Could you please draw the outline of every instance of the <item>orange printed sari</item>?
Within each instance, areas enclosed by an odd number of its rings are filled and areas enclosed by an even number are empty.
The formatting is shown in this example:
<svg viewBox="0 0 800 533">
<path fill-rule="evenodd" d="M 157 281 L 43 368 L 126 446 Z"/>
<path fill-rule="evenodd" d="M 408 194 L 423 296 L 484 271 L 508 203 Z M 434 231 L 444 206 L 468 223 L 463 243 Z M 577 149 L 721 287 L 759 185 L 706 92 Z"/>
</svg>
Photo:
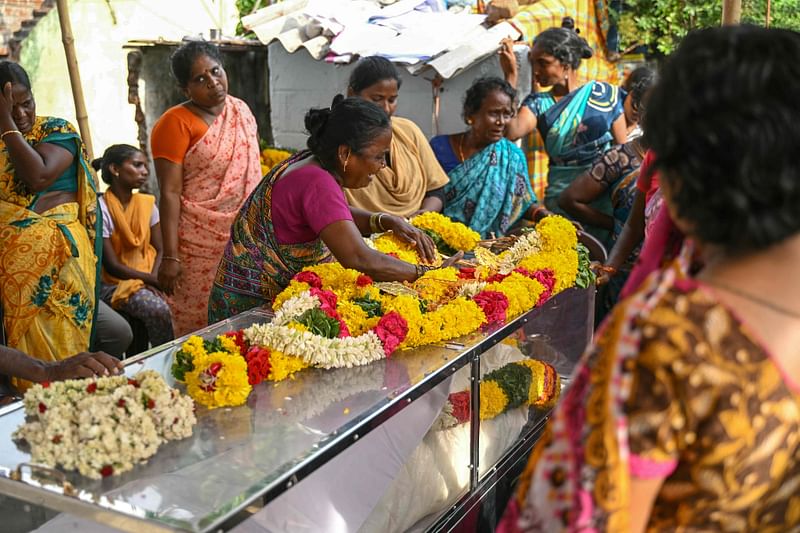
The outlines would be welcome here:
<svg viewBox="0 0 800 533">
<path fill-rule="evenodd" d="M 183 162 L 183 189 L 178 230 L 179 254 L 182 264 L 182 276 L 178 287 L 169 302 L 173 312 L 176 336 L 181 336 L 206 326 L 209 296 L 219 262 L 229 238 L 231 226 L 240 208 L 261 179 L 257 124 L 246 103 L 229 95 L 223 110 L 202 138 L 188 149 Z"/>
</svg>

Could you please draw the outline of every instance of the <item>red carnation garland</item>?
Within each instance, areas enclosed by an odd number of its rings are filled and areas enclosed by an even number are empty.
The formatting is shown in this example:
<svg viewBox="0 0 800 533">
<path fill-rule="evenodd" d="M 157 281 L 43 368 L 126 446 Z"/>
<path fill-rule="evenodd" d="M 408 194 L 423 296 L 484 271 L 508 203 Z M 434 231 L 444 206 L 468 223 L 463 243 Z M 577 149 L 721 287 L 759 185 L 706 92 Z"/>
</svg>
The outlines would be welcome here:
<svg viewBox="0 0 800 533">
<path fill-rule="evenodd" d="M 251 386 L 257 385 L 267 379 L 271 369 L 271 365 L 270 361 L 271 353 L 267 348 L 259 346 L 252 346 L 247 351 L 244 357 L 247 362 L 248 381 Z"/>
<path fill-rule="evenodd" d="M 397 311 L 391 311 L 381 317 L 377 325 L 375 326 L 374 331 L 382 342 L 387 359 L 405 339 L 408 333 L 408 323 Z"/>
<path fill-rule="evenodd" d="M 321 277 L 317 274 L 311 271 L 301 271 L 300 273 L 296 274 L 293 278 L 294 281 L 301 282 L 305 283 L 314 288 L 318 289 L 322 289 L 322 281 Z"/>
<path fill-rule="evenodd" d="M 506 295 L 498 291 L 485 290 L 480 292 L 473 297 L 473 301 L 480 306 L 486 318 L 483 326 L 501 323 L 504 323 L 506 319 L 506 313 L 509 305 L 509 301 Z"/>
</svg>

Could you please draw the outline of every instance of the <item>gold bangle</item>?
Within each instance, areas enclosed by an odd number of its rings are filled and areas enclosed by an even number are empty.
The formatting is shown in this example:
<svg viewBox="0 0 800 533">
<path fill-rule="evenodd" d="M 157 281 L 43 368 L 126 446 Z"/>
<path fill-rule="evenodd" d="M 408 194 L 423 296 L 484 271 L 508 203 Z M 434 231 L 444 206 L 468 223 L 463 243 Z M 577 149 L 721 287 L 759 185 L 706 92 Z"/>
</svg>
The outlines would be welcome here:
<svg viewBox="0 0 800 533">
<path fill-rule="evenodd" d="M 379 231 L 376 221 L 379 215 L 379 213 L 374 213 L 370 215 L 369 222 L 370 229 L 371 233 L 378 233 Z"/>
<path fill-rule="evenodd" d="M 4 140 L 7 135 L 16 133 L 22 136 L 22 132 L 16 129 L 12 130 L 10 130 L 6 131 L 1 134 L 0 135 L 0 141 L 4 141 Z"/>
<path fill-rule="evenodd" d="M 381 231 L 385 232 L 386 230 L 383 225 L 382 222 L 382 217 L 387 214 L 382 212 L 378 213 L 377 217 L 376 224 Z"/>
<path fill-rule="evenodd" d="M 177 257 L 169 256 L 164 256 L 163 255 L 162 260 L 169 260 L 174 261 L 178 263 L 179 263 L 183 262 Z"/>
</svg>

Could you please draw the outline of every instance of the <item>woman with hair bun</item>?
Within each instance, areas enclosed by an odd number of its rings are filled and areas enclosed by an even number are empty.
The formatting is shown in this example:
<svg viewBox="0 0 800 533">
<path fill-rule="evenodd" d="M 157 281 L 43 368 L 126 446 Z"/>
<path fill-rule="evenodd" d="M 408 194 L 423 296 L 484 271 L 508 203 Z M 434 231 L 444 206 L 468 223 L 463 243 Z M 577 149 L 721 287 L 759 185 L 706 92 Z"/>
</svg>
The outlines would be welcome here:
<svg viewBox="0 0 800 533">
<path fill-rule="evenodd" d="M 169 295 L 175 322 L 175 334 L 180 336 L 205 326 L 207 317 L 206 302 L 213 282 L 215 270 L 229 236 L 233 219 L 249 194 L 262 178 L 256 120 L 245 102 L 228 94 L 228 79 L 217 46 L 203 41 L 190 41 L 181 46 L 171 55 L 171 71 L 188 100 L 167 110 L 154 126 L 151 141 L 155 169 L 159 182 L 164 252 L 158 273 L 161 288 Z"/>
<path fill-rule="evenodd" d="M 538 129 L 549 157 L 549 169 L 544 201 L 548 209 L 564 215 L 558 204 L 559 195 L 577 176 L 589 169 L 593 161 L 612 144 L 623 144 L 627 137 L 627 129 L 619 87 L 595 80 L 580 86 L 577 81 L 577 71 L 582 60 L 592 58 L 593 52 L 587 41 L 580 36 L 575 29 L 568 29 L 570 22 L 565 20 L 565 27 L 548 29 L 540 33 L 535 39 L 529 56 L 535 81 L 541 87 L 550 87 L 549 91 L 531 93 L 524 100 L 516 115 L 507 126 L 506 137 L 515 140 Z M 501 53 L 501 63 L 506 79 L 512 86 L 516 86 L 518 69 L 509 41 L 504 41 Z"/>
<path fill-rule="evenodd" d="M 162 256 L 162 238 L 158 208 L 152 195 L 132 192 L 144 184 L 149 175 L 147 157 L 138 149 L 125 143 L 108 147 L 101 158 L 95 160 L 92 164 L 109 188 L 99 199 L 103 222 L 103 272 L 100 296 L 107 304 L 131 317 L 142 321 L 146 328 L 149 342 L 154 346 L 162 344 L 174 338 L 170 309 L 159 289 L 158 270 Z"/>
<path fill-rule="evenodd" d="M 306 150 L 298 153 L 274 167 L 249 197 L 235 219 L 229 240 L 218 268 L 208 307 L 208 322 L 215 322 L 252 308 L 269 304 L 303 268 L 329 260 L 331 255 L 345 267 L 361 271 L 379 281 L 411 281 L 422 275 L 431 267 L 410 264 L 373 250 L 366 245 L 362 236 L 378 231 L 392 231 L 401 238 L 415 245 L 424 260 L 432 262 L 436 249 L 430 238 L 398 216 L 381 213 L 372 213 L 348 205 L 342 188 L 365 188 L 372 180 L 374 175 L 386 166 L 386 155 L 391 144 L 392 132 L 389 117 L 381 108 L 360 98 L 347 98 L 337 95 L 330 108 L 310 110 L 305 117 L 305 126 L 309 133 Z M 456 256 L 444 264 L 453 264 Z"/>
</svg>

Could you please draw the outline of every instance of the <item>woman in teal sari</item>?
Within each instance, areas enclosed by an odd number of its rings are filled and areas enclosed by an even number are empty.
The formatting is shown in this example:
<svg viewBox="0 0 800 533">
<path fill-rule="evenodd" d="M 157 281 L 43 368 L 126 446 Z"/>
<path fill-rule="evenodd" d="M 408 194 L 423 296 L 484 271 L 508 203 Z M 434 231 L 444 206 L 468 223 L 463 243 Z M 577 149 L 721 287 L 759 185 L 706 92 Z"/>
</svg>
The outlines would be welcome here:
<svg viewBox="0 0 800 533">
<path fill-rule="evenodd" d="M 536 204 L 536 199 L 527 176 L 527 165 L 525 155 L 516 145 L 504 138 L 506 125 L 513 116 L 513 103 L 517 92 L 503 79 L 487 77 L 476 80 L 466 93 L 462 115 L 470 129 L 461 133 L 434 137 L 431 142 L 434 153 L 451 181 L 444 186 L 445 203 L 443 214 L 472 228 L 484 238 L 504 235 L 524 219 L 533 220 L 545 214 L 545 210 Z"/>
<path fill-rule="evenodd" d="M 592 81 L 580 87 L 577 82 L 577 70 L 582 59 L 589 59 L 593 53 L 588 43 L 573 30 L 564 28 L 551 28 L 542 32 L 534 39 L 530 57 L 537 85 L 552 88 L 548 91 L 532 93 L 525 98 L 517 115 L 508 123 L 505 137 L 515 140 L 538 129 L 545 143 L 545 148 L 550 159 L 545 205 L 552 211 L 564 214 L 557 204 L 559 196 L 577 176 L 589 169 L 594 160 L 613 144 L 623 144 L 626 140 L 626 125 L 621 94 L 616 86 L 604 82 Z M 517 64 L 503 55 L 501 62 L 506 78 L 512 85 L 516 83 Z"/>
</svg>

